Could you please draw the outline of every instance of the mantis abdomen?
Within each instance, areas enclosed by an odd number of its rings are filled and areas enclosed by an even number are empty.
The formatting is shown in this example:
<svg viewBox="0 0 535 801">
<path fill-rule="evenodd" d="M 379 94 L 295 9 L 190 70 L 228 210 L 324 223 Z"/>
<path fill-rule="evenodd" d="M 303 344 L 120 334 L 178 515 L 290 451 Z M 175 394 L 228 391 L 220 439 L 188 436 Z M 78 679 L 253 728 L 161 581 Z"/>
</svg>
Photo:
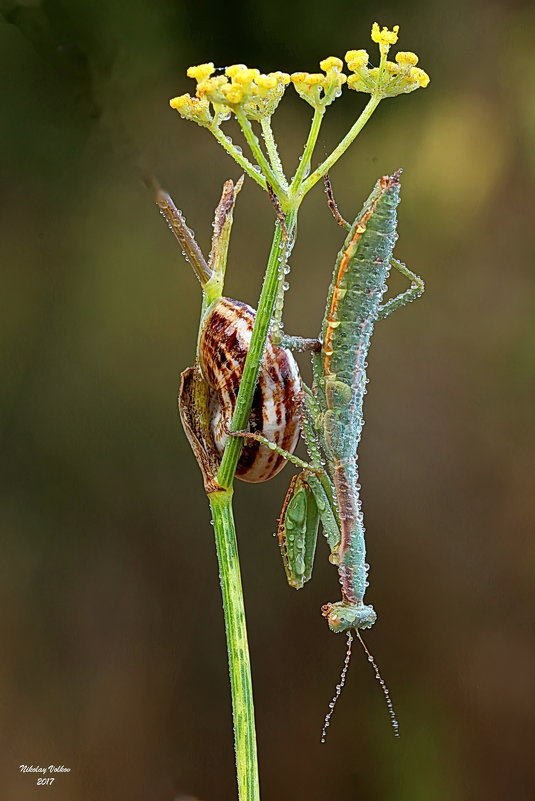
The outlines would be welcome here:
<svg viewBox="0 0 535 801">
<path fill-rule="evenodd" d="M 362 408 L 366 382 L 366 361 L 374 324 L 377 318 L 385 288 L 396 238 L 396 209 L 399 202 L 399 173 L 380 179 L 351 228 L 342 249 L 338 255 L 329 292 L 321 334 L 324 349 L 316 359 L 313 388 L 325 407 L 324 425 L 326 453 L 336 459 L 353 458 L 356 454 L 362 428 Z"/>
<path fill-rule="evenodd" d="M 379 313 L 396 239 L 397 207 L 399 200 L 399 173 L 380 179 L 351 228 L 336 261 L 322 328 L 323 351 L 316 361 L 314 389 L 324 403 L 322 438 L 335 491 L 340 525 L 340 541 L 337 557 L 342 594 L 342 602 L 324 605 L 323 612 L 333 630 L 338 631 L 354 627 L 367 627 L 375 621 L 375 613 L 372 607 L 364 605 L 363 599 L 367 585 L 367 566 L 365 560 L 365 532 L 358 489 L 357 452 L 363 424 L 363 402 L 366 385 L 366 362 L 374 325 Z"/>
</svg>

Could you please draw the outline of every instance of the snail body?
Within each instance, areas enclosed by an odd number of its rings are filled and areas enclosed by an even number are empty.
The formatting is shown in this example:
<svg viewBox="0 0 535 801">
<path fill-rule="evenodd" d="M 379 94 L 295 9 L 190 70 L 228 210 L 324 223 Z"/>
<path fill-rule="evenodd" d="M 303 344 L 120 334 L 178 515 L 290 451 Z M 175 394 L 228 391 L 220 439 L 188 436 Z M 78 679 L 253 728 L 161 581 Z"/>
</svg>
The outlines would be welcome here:
<svg viewBox="0 0 535 801">
<path fill-rule="evenodd" d="M 236 402 L 245 360 L 250 344 L 256 311 L 245 303 L 227 298 L 219 298 L 208 310 L 201 326 L 198 349 L 198 363 L 203 377 L 210 389 L 209 414 L 212 440 L 219 457 L 223 452 Z M 301 383 L 298 367 L 290 351 L 273 343 L 269 336 L 261 364 L 250 415 L 249 430 L 264 437 L 291 454 L 296 447 L 300 434 L 299 411 Z M 284 457 L 257 441 L 245 441 L 236 472 L 237 477 L 248 482 L 263 482 L 275 476 L 285 465 Z"/>
</svg>

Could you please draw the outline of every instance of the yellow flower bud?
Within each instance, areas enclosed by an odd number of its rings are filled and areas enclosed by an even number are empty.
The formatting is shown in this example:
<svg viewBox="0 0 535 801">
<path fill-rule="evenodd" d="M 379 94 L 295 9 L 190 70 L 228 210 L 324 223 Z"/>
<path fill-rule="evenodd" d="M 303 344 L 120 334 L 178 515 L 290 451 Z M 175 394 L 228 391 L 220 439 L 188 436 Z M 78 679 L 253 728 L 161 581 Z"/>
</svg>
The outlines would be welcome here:
<svg viewBox="0 0 535 801">
<path fill-rule="evenodd" d="M 210 113 L 209 104 L 207 100 L 203 99 L 192 98 L 188 93 L 174 98 L 169 101 L 170 107 L 178 111 L 182 117 L 195 121 L 200 125 L 209 125 L 212 119 Z"/>
<path fill-rule="evenodd" d="M 289 84 L 290 80 L 290 75 L 284 72 L 278 71 L 274 72 L 268 73 L 268 77 L 275 77 L 281 84 L 285 86 Z"/>
<path fill-rule="evenodd" d="M 304 80 L 304 83 L 309 86 L 322 85 L 325 83 L 325 76 L 320 73 L 314 73 L 312 74 L 307 74 Z"/>
<path fill-rule="evenodd" d="M 191 102 L 191 98 L 189 94 L 183 94 L 185 95 L 178 96 L 174 98 L 170 99 L 169 103 L 170 107 L 178 111 L 186 106 Z"/>
<path fill-rule="evenodd" d="M 320 68 L 326 72 L 327 72 L 331 69 L 335 69 L 340 70 L 343 68 L 343 63 L 341 59 L 337 57 L 332 56 L 328 57 L 320 62 Z"/>
<path fill-rule="evenodd" d="M 377 22 L 374 22 L 372 27 L 371 36 L 371 40 L 381 45 L 387 45 L 389 46 L 396 43 L 398 39 L 399 25 L 395 25 L 391 31 L 384 26 L 381 31 Z"/>
<path fill-rule="evenodd" d="M 196 94 L 198 98 L 202 98 L 210 94 L 215 92 L 223 86 L 228 83 L 228 79 L 224 76 L 220 75 L 220 76 L 211 77 L 199 82 L 197 86 Z"/>
<path fill-rule="evenodd" d="M 346 52 L 345 57 L 348 67 L 351 71 L 355 71 L 362 67 L 366 66 L 369 60 L 369 55 L 366 50 L 360 49 L 362 50 L 351 50 Z"/>
<path fill-rule="evenodd" d="M 223 94 L 227 102 L 231 104 L 237 104 L 241 102 L 245 93 L 243 89 L 240 85 L 234 84 L 227 84 L 221 87 L 222 94 Z"/>
<path fill-rule="evenodd" d="M 225 73 L 228 77 L 234 78 L 237 73 L 243 70 L 246 70 L 247 68 L 245 64 L 236 64 L 230 66 L 226 68 Z"/>
<path fill-rule="evenodd" d="M 198 81 L 202 81 L 211 76 L 215 69 L 213 62 L 208 62 L 200 65 L 192 66 L 187 69 L 187 76 L 195 79 Z"/>
<path fill-rule="evenodd" d="M 232 77 L 234 82 L 239 84 L 243 86 L 247 86 L 251 84 L 260 74 L 258 69 L 248 69 L 246 68 L 235 72 L 235 73 Z"/>
<path fill-rule="evenodd" d="M 409 51 L 407 52 L 398 52 L 395 57 L 397 63 L 403 66 L 414 66 L 418 63 L 419 59 L 415 53 Z"/>
<path fill-rule="evenodd" d="M 264 75 L 262 74 L 257 77 L 255 82 L 258 87 L 266 90 L 275 88 L 279 82 L 277 78 L 274 74 L 268 75 Z"/>
<path fill-rule="evenodd" d="M 430 81 L 430 77 L 425 71 L 420 68 L 416 67 L 411 67 L 409 74 L 409 78 L 417 83 L 422 88 L 427 87 Z"/>
</svg>

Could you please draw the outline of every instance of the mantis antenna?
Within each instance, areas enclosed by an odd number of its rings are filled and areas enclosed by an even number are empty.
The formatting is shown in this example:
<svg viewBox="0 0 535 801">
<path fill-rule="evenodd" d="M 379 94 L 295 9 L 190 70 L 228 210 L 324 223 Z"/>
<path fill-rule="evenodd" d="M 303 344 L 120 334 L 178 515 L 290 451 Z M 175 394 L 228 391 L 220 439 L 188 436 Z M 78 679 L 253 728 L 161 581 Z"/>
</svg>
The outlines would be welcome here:
<svg viewBox="0 0 535 801">
<path fill-rule="evenodd" d="M 340 696 L 345 683 L 352 652 L 353 635 L 350 630 L 347 633 L 347 647 L 339 682 L 336 686 L 335 694 L 329 704 L 329 709 L 325 717 L 320 742 L 325 744 L 327 735 L 327 729 L 330 725 L 330 723 L 334 710 L 337 701 Z"/>
<path fill-rule="evenodd" d="M 325 716 L 324 723 L 321 735 L 321 743 L 326 743 L 327 732 L 334 710 L 337 701 L 340 696 L 345 683 L 352 652 L 353 636 L 349 630 L 347 633 L 347 648 L 341 673 L 339 682 L 336 686 L 336 691 L 329 705 L 329 710 Z M 392 728 L 395 737 L 399 737 L 399 725 L 388 688 L 380 673 L 378 666 L 374 658 L 368 649 L 358 630 L 356 630 L 356 635 L 361 644 L 364 651 L 375 672 L 375 677 L 378 681 L 384 694 Z"/>
<path fill-rule="evenodd" d="M 399 725 L 388 688 L 380 673 L 378 666 L 374 658 L 368 649 L 361 636 L 359 631 L 357 629 L 356 634 L 368 659 L 372 666 L 375 672 L 375 677 L 379 683 L 384 694 L 392 728 L 395 737 L 399 737 Z"/>
</svg>

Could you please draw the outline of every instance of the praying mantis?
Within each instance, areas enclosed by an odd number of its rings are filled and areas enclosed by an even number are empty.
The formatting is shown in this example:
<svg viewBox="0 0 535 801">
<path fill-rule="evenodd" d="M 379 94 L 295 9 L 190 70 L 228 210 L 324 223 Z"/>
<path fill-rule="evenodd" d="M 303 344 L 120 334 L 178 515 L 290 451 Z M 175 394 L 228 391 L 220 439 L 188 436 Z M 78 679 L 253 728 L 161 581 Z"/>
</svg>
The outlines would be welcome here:
<svg viewBox="0 0 535 801">
<path fill-rule="evenodd" d="M 351 646 L 352 632 L 370 628 L 376 620 L 375 609 L 363 600 L 368 584 L 364 524 L 359 492 L 357 454 L 363 426 L 363 405 L 367 382 L 367 357 L 375 324 L 420 296 L 425 289 L 422 279 L 393 257 L 397 233 L 397 215 L 401 171 L 379 179 L 352 225 L 345 223 L 337 209 L 328 178 L 326 185 L 330 208 L 338 222 L 349 230 L 335 264 L 319 338 L 310 340 L 281 336 L 281 348 L 307 349 L 311 351 L 313 380 L 310 388 L 301 381 L 298 405 L 301 429 L 311 461 L 306 462 L 257 431 L 226 432 L 258 443 L 301 468 L 301 472 L 292 478 L 283 506 L 277 533 L 288 583 L 299 590 L 311 577 L 320 521 L 330 550 L 329 560 L 337 567 L 341 589 L 341 601 L 323 604 L 322 613 L 334 633 L 348 632 L 348 650 L 340 683 L 325 722 L 322 739 L 345 678 Z M 204 401 L 204 413 L 192 416 L 185 407 L 191 403 L 191 393 L 182 395 L 182 417 L 205 478 L 213 481 L 214 440 L 208 426 L 214 401 Z M 392 266 L 411 281 L 411 287 L 384 303 L 383 299 Z M 395 735 L 398 728 L 388 691 L 366 646 L 362 643 L 385 693 Z M 159 204 L 171 227 L 185 228 L 185 222 L 173 217 Z M 231 407 L 225 417 L 229 424 L 232 413 Z M 199 459 L 199 450 L 204 451 L 204 458 Z"/>
</svg>

